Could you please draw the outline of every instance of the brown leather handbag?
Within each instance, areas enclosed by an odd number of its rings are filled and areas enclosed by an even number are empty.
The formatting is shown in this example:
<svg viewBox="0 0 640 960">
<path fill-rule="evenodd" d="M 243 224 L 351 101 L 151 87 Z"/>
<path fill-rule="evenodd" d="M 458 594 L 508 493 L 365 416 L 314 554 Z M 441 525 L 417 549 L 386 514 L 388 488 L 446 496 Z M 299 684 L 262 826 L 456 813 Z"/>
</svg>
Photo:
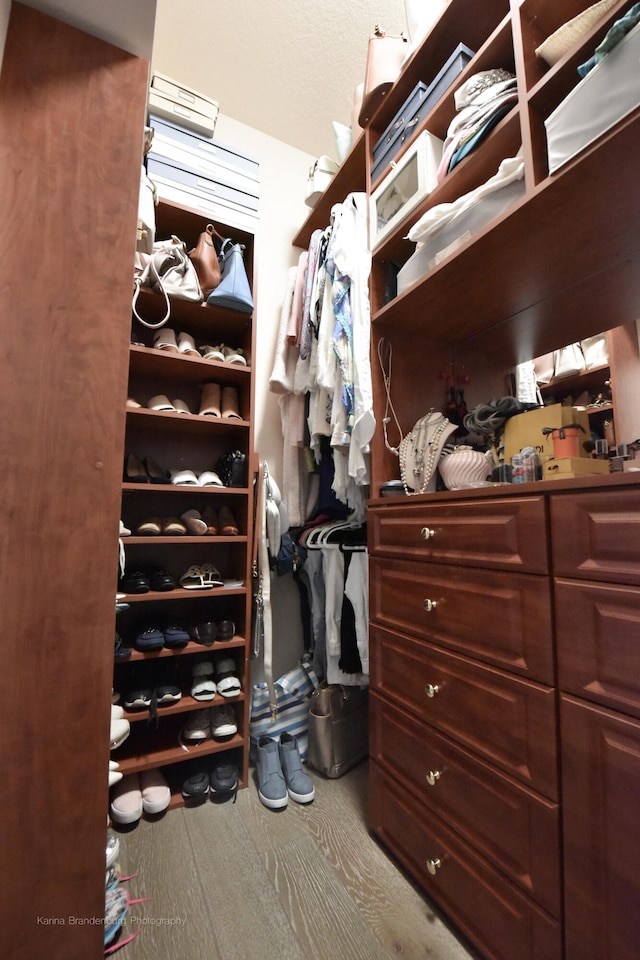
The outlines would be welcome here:
<svg viewBox="0 0 640 960">
<path fill-rule="evenodd" d="M 212 224 L 208 224 L 205 230 L 199 236 L 196 246 L 189 252 L 189 256 L 195 268 L 204 297 L 219 285 L 221 277 L 220 265 L 214 242 L 214 236 L 222 241 L 223 239 Z"/>
<path fill-rule="evenodd" d="M 366 127 L 387 93 L 400 74 L 403 62 L 407 55 L 409 47 L 407 38 L 386 35 L 379 25 L 375 25 L 374 35 L 369 39 L 367 57 L 363 98 L 358 120 L 360 127 Z"/>
</svg>

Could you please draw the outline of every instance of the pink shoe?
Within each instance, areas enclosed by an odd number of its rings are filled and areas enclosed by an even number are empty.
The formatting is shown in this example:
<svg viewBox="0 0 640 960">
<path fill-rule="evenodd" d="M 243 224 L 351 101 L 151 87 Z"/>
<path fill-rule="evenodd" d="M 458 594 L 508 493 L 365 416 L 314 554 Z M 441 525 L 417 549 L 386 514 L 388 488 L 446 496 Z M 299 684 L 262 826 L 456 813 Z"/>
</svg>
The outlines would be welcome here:
<svg viewBox="0 0 640 960">
<path fill-rule="evenodd" d="M 130 824 L 139 820 L 143 811 L 143 804 L 139 777 L 136 773 L 125 776 L 112 790 L 110 807 L 112 820 L 121 824 Z"/>
<path fill-rule="evenodd" d="M 166 810 L 169 805 L 171 797 L 170 789 L 165 778 L 159 769 L 153 769 L 140 772 L 139 776 L 142 799 L 142 805 L 145 812 L 149 814 L 157 814 Z"/>
</svg>

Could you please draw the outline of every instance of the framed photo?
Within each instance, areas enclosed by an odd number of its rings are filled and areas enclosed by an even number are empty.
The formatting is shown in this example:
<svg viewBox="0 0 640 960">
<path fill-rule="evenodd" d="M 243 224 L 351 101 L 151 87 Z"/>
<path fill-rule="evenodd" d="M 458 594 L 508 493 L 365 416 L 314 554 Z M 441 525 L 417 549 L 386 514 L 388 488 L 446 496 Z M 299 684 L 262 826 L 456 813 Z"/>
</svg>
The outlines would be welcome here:
<svg viewBox="0 0 640 960">
<path fill-rule="evenodd" d="M 370 237 L 371 249 L 374 250 L 408 213 L 433 190 L 437 183 L 436 175 L 442 154 L 443 142 L 425 130 L 408 149 L 373 193 L 371 197 L 370 222 Z"/>
</svg>

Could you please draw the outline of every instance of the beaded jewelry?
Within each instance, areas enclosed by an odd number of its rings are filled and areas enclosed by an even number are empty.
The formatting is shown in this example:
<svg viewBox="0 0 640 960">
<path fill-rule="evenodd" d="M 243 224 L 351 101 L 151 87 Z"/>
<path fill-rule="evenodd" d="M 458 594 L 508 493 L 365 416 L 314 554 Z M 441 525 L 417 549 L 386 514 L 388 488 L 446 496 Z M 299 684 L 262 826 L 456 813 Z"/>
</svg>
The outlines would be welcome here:
<svg viewBox="0 0 640 960">
<path fill-rule="evenodd" d="M 437 414 L 434 421 L 433 416 L 434 410 L 430 410 L 426 416 L 420 419 L 403 439 L 399 447 L 400 470 L 404 491 L 407 496 L 422 494 L 426 492 L 440 458 L 441 450 L 445 440 L 453 426 L 448 419 Z M 410 470 L 411 477 L 407 475 Z"/>
</svg>

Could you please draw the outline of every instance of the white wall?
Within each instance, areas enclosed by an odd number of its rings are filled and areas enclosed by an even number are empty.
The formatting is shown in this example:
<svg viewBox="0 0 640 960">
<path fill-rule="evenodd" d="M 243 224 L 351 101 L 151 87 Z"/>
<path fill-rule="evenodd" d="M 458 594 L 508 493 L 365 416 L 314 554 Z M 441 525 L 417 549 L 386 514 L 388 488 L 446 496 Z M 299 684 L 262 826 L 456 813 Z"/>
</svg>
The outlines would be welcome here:
<svg viewBox="0 0 640 960">
<path fill-rule="evenodd" d="M 268 391 L 268 382 L 273 364 L 277 334 L 289 267 L 297 262 L 300 250 L 292 246 L 292 239 L 310 212 L 304 201 L 308 171 L 313 161 L 312 156 L 221 114 L 217 121 L 215 139 L 257 158 L 260 164 L 260 223 L 256 239 L 258 268 L 256 312 L 257 343 L 254 361 L 256 390 L 256 451 L 267 460 L 276 480 L 281 476 L 282 450 L 281 420 L 276 396 Z"/>
<path fill-rule="evenodd" d="M 270 471 L 278 483 L 282 481 L 282 437 L 280 412 L 276 395 L 269 392 L 268 383 L 274 360 L 276 342 L 289 267 L 296 264 L 301 250 L 292 246 L 292 239 L 310 212 L 304 201 L 308 171 L 314 158 L 233 119 L 220 115 L 216 127 L 216 139 L 257 158 L 260 164 L 261 183 L 260 198 L 260 224 L 257 235 L 257 256 L 258 268 L 256 310 L 256 355 L 254 359 L 256 399 L 255 443 L 258 454 L 269 463 Z M 276 678 L 295 665 L 302 652 L 302 631 L 299 613 L 299 594 L 291 574 L 272 578 L 272 598 L 274 633 L 274 654 L 273 671 Z M 261 660 L 252 663 L 252 682 L 262 679 Z M 155 68 L 162 72 L 161 66 L 156 64 Z"/>
</svg>

